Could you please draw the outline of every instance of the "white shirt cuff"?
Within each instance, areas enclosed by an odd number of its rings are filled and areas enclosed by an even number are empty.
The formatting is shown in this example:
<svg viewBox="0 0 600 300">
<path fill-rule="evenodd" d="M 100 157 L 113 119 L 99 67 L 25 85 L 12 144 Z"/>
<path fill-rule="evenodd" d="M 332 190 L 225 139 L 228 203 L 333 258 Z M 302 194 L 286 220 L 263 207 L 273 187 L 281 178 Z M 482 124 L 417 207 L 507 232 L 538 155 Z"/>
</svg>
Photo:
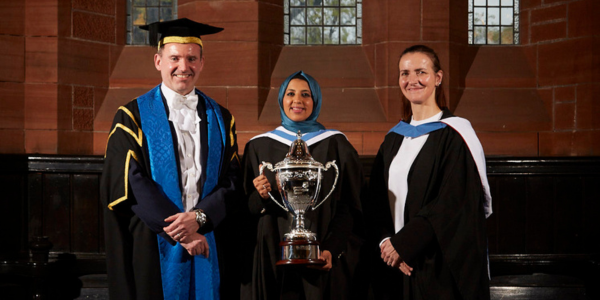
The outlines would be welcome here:
<svg viewBox="0 0 600 300">
<path fill-rule="evenodd" d="M 380 249 L 381 247 L 381 246 L 385 241 L 390 239 L 390 237 L 386 237 L 388 238 L 384 238 L 379 244 Z"/>
</svg>

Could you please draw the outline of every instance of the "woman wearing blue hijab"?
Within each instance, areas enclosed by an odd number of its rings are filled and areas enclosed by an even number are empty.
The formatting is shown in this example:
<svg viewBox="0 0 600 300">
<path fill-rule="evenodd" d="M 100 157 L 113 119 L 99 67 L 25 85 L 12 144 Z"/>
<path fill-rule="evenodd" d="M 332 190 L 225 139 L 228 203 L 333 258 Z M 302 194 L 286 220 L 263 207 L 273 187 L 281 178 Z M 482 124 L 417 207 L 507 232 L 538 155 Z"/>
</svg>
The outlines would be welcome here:
<svg viewBox="0 0 600 300">
<path fill-rule="evenodd" d="M 280 126 L 274 130 L 254 137 L 246 144 L 243 161 L 244 187 L 249 210 L 256 227 L 253 256 L 247 260 L 252 260 L 252 271 L 242 288 L 242 299 L 350 299 L 358 297 L 358 293 L 352 288 L 359 286 L 352 283 L 358 262 L 359 248 L 361 244 L 362 215 L 360 201 L 360 191 L 362 184 L 362 171 L 357 152 L 342 133 L 336 130 L 327 130 L 317 120 L 321 107 L 321 92 L 318 84 L 311 76 L 299 70 L 287 78 L 281 86 L 279 92 L 279 103 L 282 121 Z M 264 175 L 259 175 L 260 164 L 264 161 L 274 164 L 284 159 L 299 130 L 302 134 L 302 138 L 306 143 L 313 158 L 317 161 L 324 163 L 334 160 L 339 169 L 339 177 L 335 188 L 329 199 L 316 209 L 307 211 L 305 228 L 315 233 L 320 243 L 321 254 L 320 258 L 327 263 L 323 266 L 316 267 L 296 266 L 275 266 L 281 255 L 280 243 L 285 233 L 290 232 L 293 218 L 269 198 L 268 191 L 277 199 L 281 199 L 273 173 L 267 171 Z M 323 173 L 321 189 L 318 200 L 323 199 L 333 186 L 336 172 L 332 170 Z"/>
</svg>

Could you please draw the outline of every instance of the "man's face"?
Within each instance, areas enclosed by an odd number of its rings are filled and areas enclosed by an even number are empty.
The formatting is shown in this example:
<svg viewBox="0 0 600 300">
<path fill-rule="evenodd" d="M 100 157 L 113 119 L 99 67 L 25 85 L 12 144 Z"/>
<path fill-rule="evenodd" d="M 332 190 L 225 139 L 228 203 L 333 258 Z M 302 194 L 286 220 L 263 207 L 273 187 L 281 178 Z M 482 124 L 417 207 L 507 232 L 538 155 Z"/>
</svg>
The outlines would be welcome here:
<svg viewBox="0 0 600 300">
<path fill-rule="evenodd" d="M 200 45 L 191 43 L 187 44 L 173 43 L 167 43 L 160 54 L 155 54 L 154 60 L 156 69 L 160 71 L 163 83 L 172 90 L 180 94 L 185 95 L 192 91 L 203 67 L 204 58 L 201 55 L 201 49 Z"/>
</svg>

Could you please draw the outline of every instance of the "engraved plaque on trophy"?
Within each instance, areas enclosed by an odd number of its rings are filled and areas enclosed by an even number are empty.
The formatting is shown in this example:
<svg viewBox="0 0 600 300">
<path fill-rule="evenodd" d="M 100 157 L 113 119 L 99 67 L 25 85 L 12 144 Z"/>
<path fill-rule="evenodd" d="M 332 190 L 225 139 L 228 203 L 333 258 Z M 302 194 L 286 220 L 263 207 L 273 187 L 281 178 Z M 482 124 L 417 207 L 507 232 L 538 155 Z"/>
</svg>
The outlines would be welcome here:
<svg viewBox="0 0 600 300">
<path fill-rule="evenodd" d="M 263 162 L 260 171 L 261 176 L 265 167 L 275 174 L 279 190 L 282 196 L 282 204 L 269 193 L 270 198 L 280 207 L 291 214 L 294 219 L 292 230 L 284 235 L 284 239 L 280 242 L 281 250 L 281 258 L 276 265 L 309 264 L 320 265 L 325 264 L 324 260 L 319 259 L 320 253 L 319 243 L 315 234 L 305 228 L 305 214 L 308 209 L 314 210 L 327 200 L 335 188 L 340 173 L 334 160 L 323 164 L 313 159 L 308 150 L 306 143 L 298 131 L 297 138 L 291 145 L 285 159 L 274 166 L 268 162 Z M 330 191 L 321 201 L 317 200 L 321 186 L 322 172 L 328 171 L 332 166 L 336 172 L 335 179 Z"/>
</svg>

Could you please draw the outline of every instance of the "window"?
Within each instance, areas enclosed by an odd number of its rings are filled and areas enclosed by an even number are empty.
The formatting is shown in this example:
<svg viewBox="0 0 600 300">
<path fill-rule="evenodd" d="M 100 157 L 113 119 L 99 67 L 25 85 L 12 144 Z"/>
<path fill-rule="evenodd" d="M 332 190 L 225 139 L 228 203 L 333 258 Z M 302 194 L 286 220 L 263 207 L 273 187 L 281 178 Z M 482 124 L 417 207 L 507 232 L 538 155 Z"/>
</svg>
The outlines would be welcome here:
<svg viewBox="0 0 600 300">
<path fill-rule="evenodd" d="M 468 13 L 468 40 L 469 44 L 519 44 L 519 0 L 469 0 Z"/>
<path fill-rule="evenodd" d="M 284 44 L 289 45 L 314 45 L 331 44 L 335 45 L 344 44 L 362 44 L 362 0 L 284 0 Z"/>
<path fill-rule="evenodd" d="M 126 43 L 129 45 L 149 45 L 148 35 L 148 31 L 139 29 L 138 26 L 148 24 L 159 21 L 165 21 L 175 19 L 177 18 L 177 0 L 127 0 L 127 24 Z"/>
</svg>

